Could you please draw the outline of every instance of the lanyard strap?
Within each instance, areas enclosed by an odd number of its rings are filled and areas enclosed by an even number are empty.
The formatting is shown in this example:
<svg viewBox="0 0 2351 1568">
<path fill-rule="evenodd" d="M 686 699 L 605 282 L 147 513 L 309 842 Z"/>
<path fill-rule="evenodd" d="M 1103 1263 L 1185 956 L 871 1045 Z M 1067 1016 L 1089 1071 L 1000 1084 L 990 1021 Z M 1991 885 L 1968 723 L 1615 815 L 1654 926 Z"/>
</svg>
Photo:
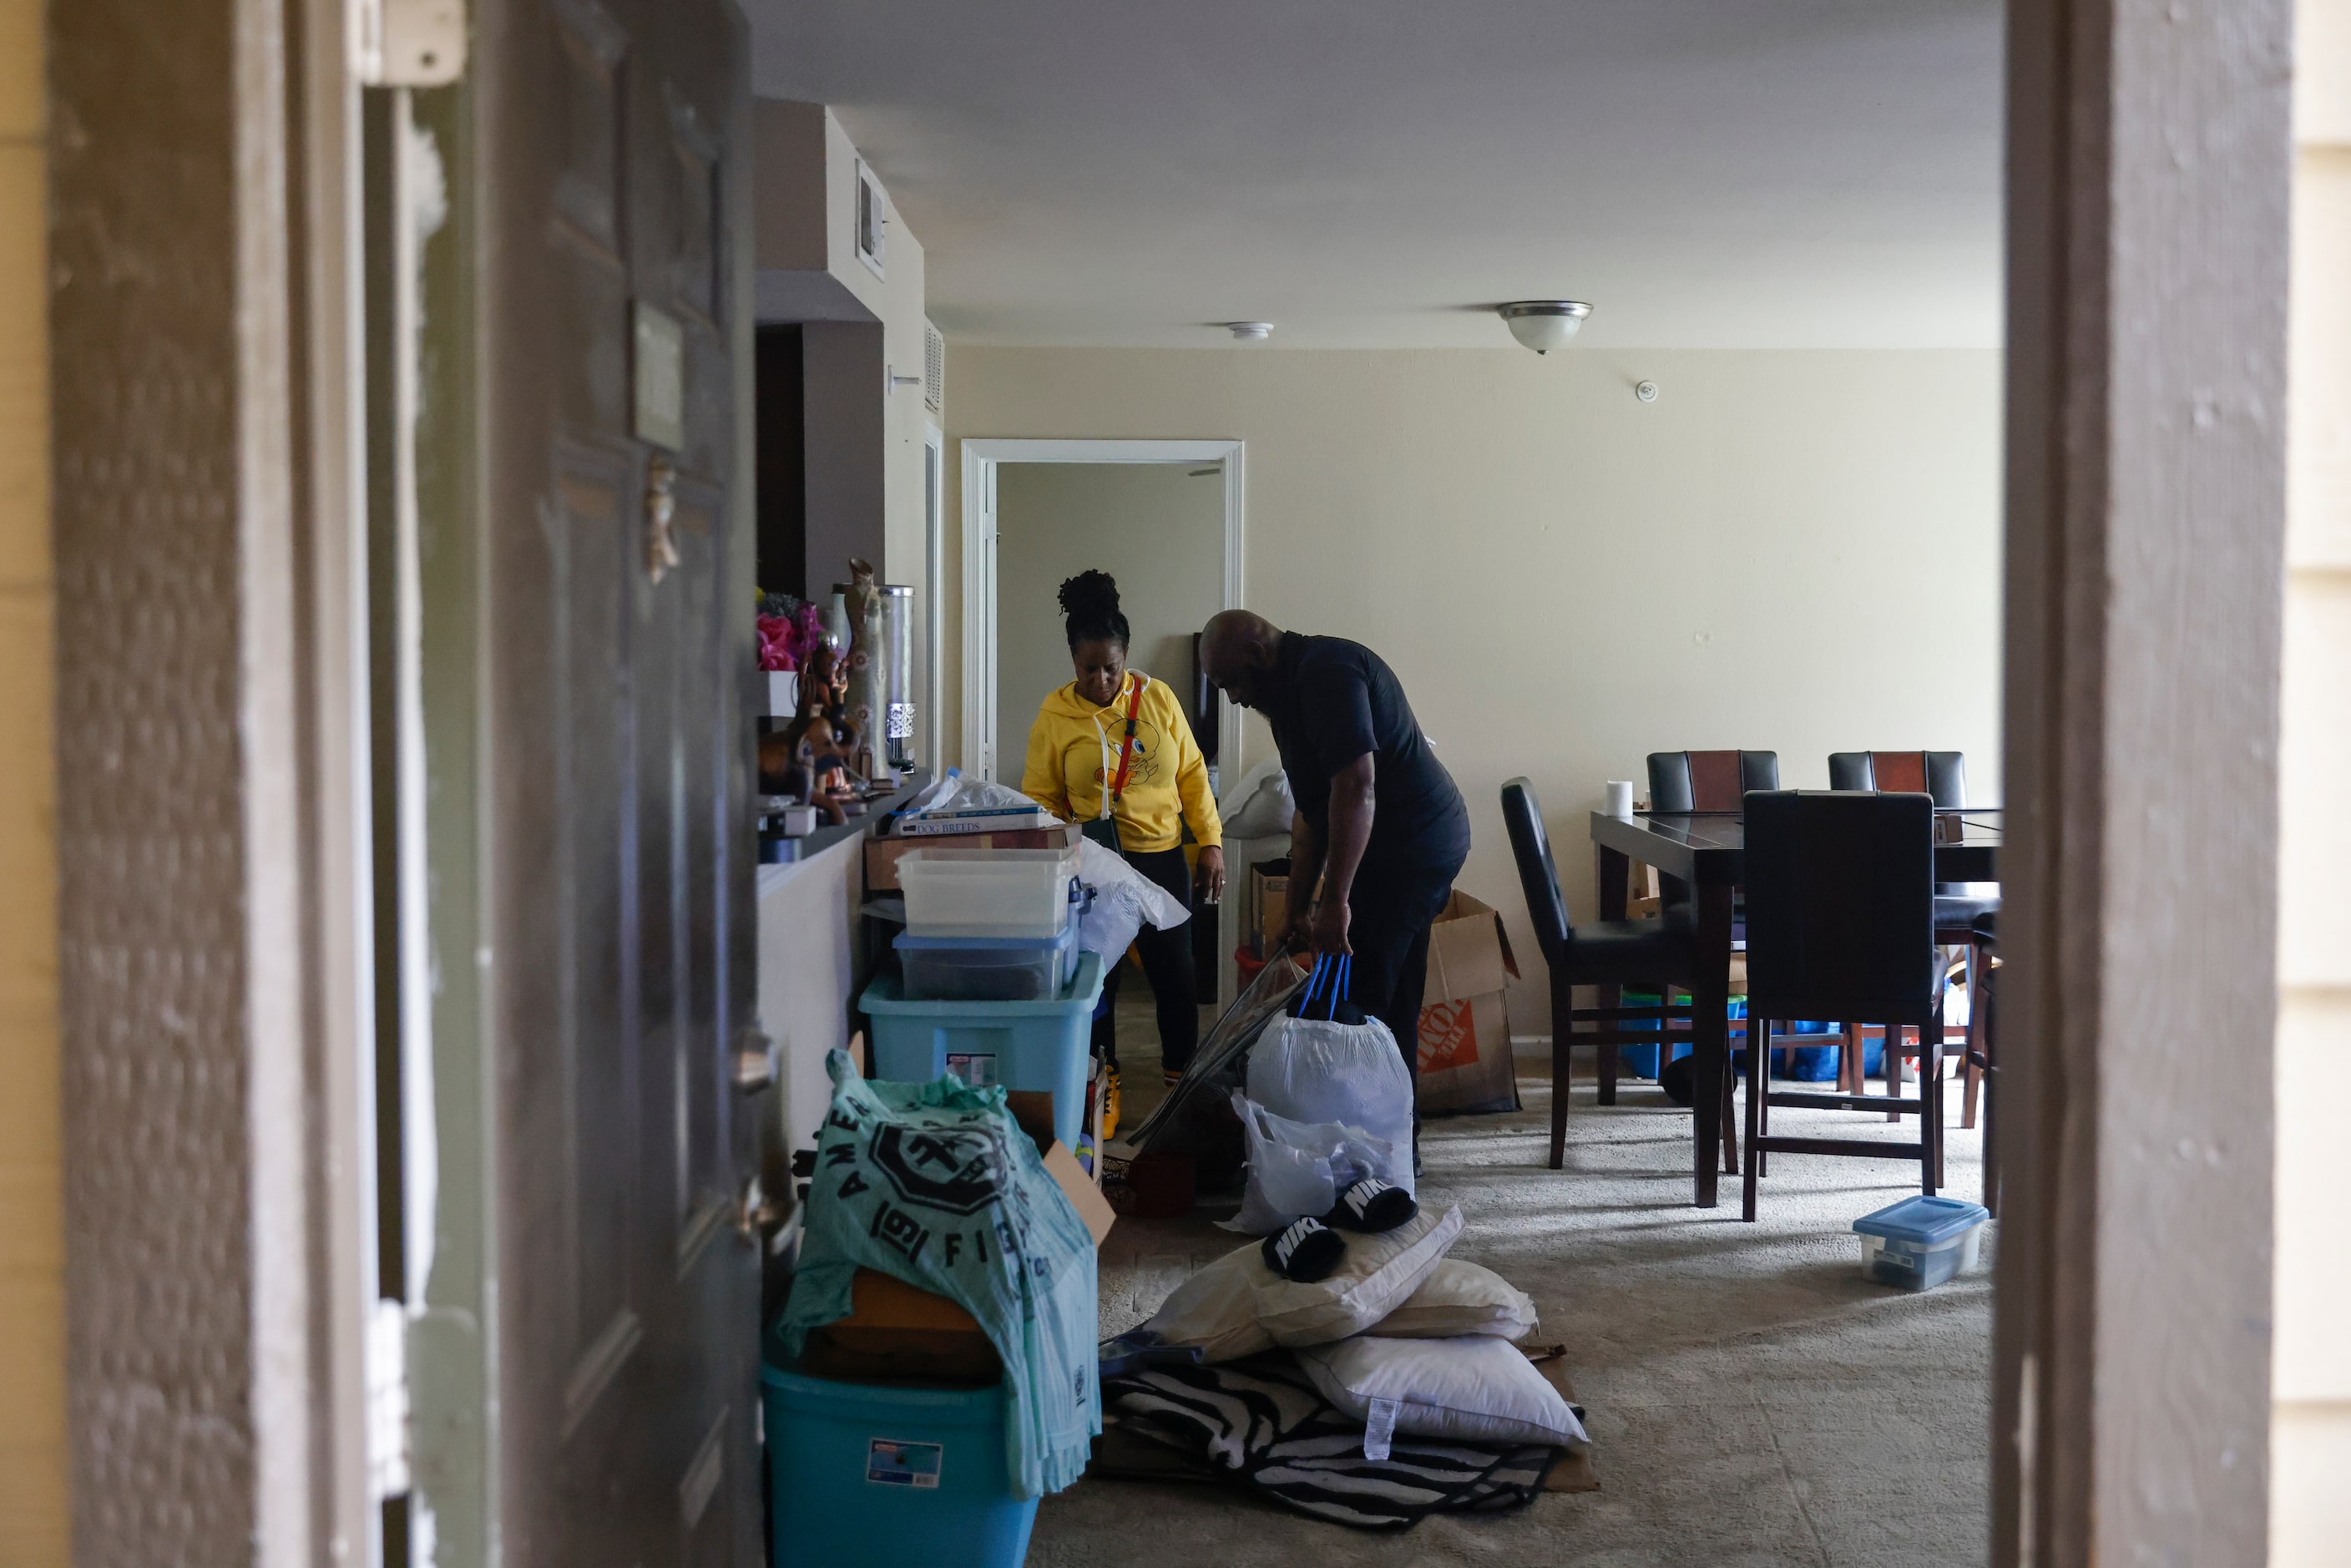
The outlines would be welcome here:
<svg viewBox="0 0 2351 1568">
<path fill-rule="evenodd" d="M 1110 798 L 1113 803 L 1122 800 L 1124 788 L 1130 774 L 1138 719 L 1140 700 L 1147 679 L 1138 674 L 1131 690 L 1120 759 L 1115 779 L 1111 788 Z"/>
</svg>

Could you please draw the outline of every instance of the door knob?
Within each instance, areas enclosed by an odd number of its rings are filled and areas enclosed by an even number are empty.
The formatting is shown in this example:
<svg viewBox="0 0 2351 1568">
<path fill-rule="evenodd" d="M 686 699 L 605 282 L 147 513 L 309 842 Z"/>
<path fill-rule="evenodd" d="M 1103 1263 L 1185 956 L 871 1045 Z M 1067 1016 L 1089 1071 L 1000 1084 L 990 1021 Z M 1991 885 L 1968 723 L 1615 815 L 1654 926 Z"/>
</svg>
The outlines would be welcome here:
<svg viewBox="0 0 2351 1568">
<path fill-rule="evenodd" d="M 739 1239 L 747 1246 L 764 1249 L 768 1241 L 780 1231 L 789 1218 L 791 1210 L 789 1200 L 769 1197 L 759 1177 L 755 1175 L 747 1180 L 738 1203 L 736 1229 Z"/>
<path fill-rule="evenodd" d="M 773 1085 L 779 1071 L 776 1043 L 756 1026 L 749 1026 L 738 1032 L 733 1072 L 736 1088 L 747 1094 L 758 1092 Z"/>
</svg>

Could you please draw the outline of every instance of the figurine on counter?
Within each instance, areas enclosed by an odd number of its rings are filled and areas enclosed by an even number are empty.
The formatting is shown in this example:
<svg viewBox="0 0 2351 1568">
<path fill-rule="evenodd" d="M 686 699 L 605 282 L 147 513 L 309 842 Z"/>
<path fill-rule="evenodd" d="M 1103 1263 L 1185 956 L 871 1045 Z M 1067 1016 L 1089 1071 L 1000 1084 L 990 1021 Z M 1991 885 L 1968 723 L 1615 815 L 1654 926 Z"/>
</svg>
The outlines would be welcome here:
<svg viewBox="0 0 2351 1568">
<path fill-rule="evenodd" d="M 801 717 L 783 730 L 762 737 L 759 742 L 759 773 L 761 792 L 787 796 L 818 808 L 828 823 L 838 826 L 846 821 L 848 806 L 862 800 L 860 782 L 850 773 L 833 720 L 820 713 Z"/>
<path fill-rule="evenodd" d="M 852 771 L 850 754 L 842 734 L 843 727 L 828 716 L 817 715 L 799 726 L 813 759 L 813 791 L 809 800 L 823 810 L 829 821 L 837 825 L 845 821 L 848 807 L 855 803 L 862 811 L 863 783 Z"/>
<path fill-rule="evenodd" d="M 795 802 L 809 802 L 815 776 L 813 750 L 804 732 L 804 727 L 797 721 L 786 729 L 769 732 L 758 737 L 758 785 L 761 794 L 785 797 Z"/>
<path fill-rule="evenodd" d="M 810 650 L 801 665 L 799 689 L 800 717 L 816 712 L 828 712 L 839 705 L 841 698 L 840 660 L 826 643 L 818 642 Z"/>
</svg>

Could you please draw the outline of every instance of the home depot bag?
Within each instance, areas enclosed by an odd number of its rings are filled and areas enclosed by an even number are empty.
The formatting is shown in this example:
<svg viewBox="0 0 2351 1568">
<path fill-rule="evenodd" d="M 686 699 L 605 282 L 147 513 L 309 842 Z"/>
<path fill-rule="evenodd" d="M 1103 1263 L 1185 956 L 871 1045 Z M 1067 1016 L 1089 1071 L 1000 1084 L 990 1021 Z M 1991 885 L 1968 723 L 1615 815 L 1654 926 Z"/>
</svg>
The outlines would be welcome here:
<svg viewBox="0 0 2351 1568">
<path fill-rule="evenodd" d="M 1519 1108 L 1505 993 L 1508 981 L 1519 974 L 1499 913 L 1473 896 L 1457 891 L 1431 927 L 1417 1059 L 1417 1107 L 1423 1115 L 1510 1111 Z"/>
</svg>

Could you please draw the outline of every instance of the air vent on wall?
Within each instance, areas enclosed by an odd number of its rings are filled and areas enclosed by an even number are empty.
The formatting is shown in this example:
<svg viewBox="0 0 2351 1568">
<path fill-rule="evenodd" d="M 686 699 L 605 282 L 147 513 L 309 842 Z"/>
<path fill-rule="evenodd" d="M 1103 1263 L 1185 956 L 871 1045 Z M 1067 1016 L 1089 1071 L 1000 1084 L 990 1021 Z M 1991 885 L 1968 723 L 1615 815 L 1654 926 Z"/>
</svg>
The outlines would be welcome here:
<svg viewBox="0 0 2351 1568">
<path fill-rule="evenodd" d="M 944 361 L 944 339 L 938 329 L 926 319 L 925 325 L 925 354 L 924 395 L 926 408 L 935 414 L 941 413 L 943 405 Z"/>
</svg>

